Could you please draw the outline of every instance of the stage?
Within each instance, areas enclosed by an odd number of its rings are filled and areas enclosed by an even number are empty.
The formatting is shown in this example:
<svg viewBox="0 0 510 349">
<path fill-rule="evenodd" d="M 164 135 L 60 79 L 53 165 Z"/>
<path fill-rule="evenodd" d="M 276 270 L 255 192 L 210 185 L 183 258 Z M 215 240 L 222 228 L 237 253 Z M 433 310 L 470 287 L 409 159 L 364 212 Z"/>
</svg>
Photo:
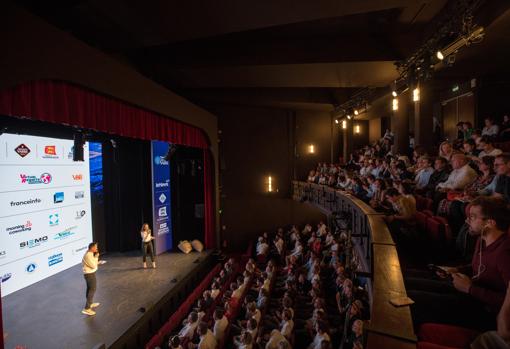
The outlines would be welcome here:
<svg viewBox="0 0 510 349">
<path fill-rule="evenodd" d="M 140 253 L 114 254 L 103 256 L 107 263 L 99 267 L 97 274 L 98 285 L 94 300 L 101 303 L 96 315 L 89 317 L 81 313 L 85 302 L 85 283 L 80 264 L 7 296 L 2 299 L 3 315 L 6 349 L 13 349 L 19 344 L 29 349 L 64 348 L 76 349 L 81 348 L 91 349 L 103 343 L 109 348 L 142 348 L 146 340 L 162 323 L 195 285 L 204 277 L 214 264 L 214 260 L 210 251 L 200 253 L 194 252 L 187 255 L 182 253 L 164 253 L 157 258 L 157 269 L 143 269 Z"/>
</svg>

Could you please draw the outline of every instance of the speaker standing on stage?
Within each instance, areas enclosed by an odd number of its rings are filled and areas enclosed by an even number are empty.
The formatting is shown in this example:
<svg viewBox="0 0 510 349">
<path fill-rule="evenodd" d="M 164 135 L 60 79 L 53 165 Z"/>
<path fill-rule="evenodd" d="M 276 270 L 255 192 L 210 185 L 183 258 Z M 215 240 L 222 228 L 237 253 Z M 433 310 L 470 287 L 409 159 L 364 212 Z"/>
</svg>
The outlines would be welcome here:
<svg viewBox="0 0 510 349">
<path fill-rule="evenodd" d="M 96 279 L 96 272 L 98 268 L 99 260 L 99 256 L 98 247 L 97 243 L 93 242 L 88 245 L 88 250 L 85 254 L 82 260 L 82 268 L 87 287 L 86 292 L 86 303 L 85 307 L 82 311 L 83 314 L 91 316 L 97 314 L 91 309 L 98 307 L 101 303 L 93 303 L 93 299 L 97 284 Z"/>
<path fill-rule="evenodd" d="M 156 268 L 154 253 L 154 250 L 152 241 L 154 238 L 148 224 L 144 223 L 140 232 L 142 240 L 143 248 L 143 268 L 147 268 L 146 260 L 147 258 L 147 254 L 148 252 L 151 258 L 153 268 Z"/>
</svg>

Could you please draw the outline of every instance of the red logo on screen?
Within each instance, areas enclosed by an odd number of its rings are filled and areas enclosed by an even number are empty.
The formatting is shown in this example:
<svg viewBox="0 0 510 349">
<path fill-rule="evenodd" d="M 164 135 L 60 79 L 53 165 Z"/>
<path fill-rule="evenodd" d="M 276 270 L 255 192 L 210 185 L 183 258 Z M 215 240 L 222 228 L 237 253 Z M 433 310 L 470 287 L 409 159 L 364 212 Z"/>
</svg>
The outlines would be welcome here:
<svg viewBox="0 0 510 349">
<path fill-rule="evenodd" d="M 25 145 L 24 144 L 20 144 L 19 146 L 14 149 L 15 151 L 19 156 L 24 157 L 30 153 L 30 149 Z"/>
<path fill-rule="evenodd" d="M 73 179 L 73 180 L 77 181 L 81 181 L 83 178 L 82 174 L 74 174 L 72 175 Z"/>
<path fill-rule="evenodd" d="M 46 153 L 44 154 L 51 155 L 56 155 L 56 147 L 53 145 L 49 146 L 45 146 L 44 152 Z"/>
</svg>

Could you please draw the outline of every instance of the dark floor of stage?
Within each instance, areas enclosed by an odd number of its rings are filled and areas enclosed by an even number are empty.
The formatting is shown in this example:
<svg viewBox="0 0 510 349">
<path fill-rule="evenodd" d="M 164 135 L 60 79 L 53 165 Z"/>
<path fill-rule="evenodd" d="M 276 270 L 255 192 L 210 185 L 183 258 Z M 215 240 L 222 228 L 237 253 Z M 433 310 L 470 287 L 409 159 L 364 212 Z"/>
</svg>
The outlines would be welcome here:
<svg viewBox="0 0 510 349">
<path fill-rule="evenodd" d="M 158 256 L 157 269 L 143 269 L 139 253 L 105 256 L 106 264 L 101 266 L 97 274 L 98 289 L 93 301 L 101 303 L 96 315 L 91 317 L 81 314 L 85 301 L 85 284 L 80 264 L 3 298 L 2 302 L 4 326 L 4 331 L 7 335 L 6 342 L 6 349 L 21 345 L 31 349 L 68 348 L 76 349 L 81 348 L 89 349 L 100 343 L 105 343 L 107 347 L 113 343 L 134 323 L 142 316 L 141 307 L 149 308 L 177 284 L 170 281 L 175 278 L 181 279 L 198 266 L 194 262 L 199 258 L 202 262 L 211 252 L 193 252 L 187 255 L 182 253 L 166 253 Z"/>
</svg>

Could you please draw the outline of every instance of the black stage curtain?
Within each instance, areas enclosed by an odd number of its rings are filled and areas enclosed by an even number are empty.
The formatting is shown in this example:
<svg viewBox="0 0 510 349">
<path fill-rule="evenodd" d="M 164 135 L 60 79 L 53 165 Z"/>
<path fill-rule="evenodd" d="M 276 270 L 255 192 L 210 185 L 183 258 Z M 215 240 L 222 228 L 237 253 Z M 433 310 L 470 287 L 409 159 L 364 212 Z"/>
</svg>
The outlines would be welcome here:
<svg viewBox="0 0 510 349">
<path fill-rule="evenodd" d="M 179 146 L 171 160 L 171 178 L 173 235 L 174 247 L 182 240 L 190 240 L 197 239 L 204 242 L 204 173 L 203 152 L 201 149 Z"/>
<path fill-rule="evenodd" d="M 108 252 L 123 252 L 142 248 L 139 232 L 142 225 L 145 221 L 153 228 L 151 204 L 151 155 L 150 142 L 121 138 L 115 138 L 114 140 L 105 142 L 103 150 L 105 213 L 105 222 L 106 232 L 105 237 L 106 245 L 104 249 Z"/>
</svg>

